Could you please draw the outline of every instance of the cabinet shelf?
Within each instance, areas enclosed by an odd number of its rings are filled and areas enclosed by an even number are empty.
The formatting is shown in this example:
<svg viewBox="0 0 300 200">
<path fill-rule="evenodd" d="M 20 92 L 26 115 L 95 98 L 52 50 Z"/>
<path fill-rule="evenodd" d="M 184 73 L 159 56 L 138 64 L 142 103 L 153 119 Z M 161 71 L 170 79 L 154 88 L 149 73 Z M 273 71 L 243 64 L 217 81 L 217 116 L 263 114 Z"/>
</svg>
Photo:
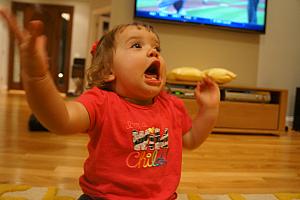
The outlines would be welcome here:
<svg viewBox="0 0 300 200">
<path fill-rule="evenodd" d="M 273 134 L 278 135 L 284 133 L 285 129 L 285 121 L 287 102 L 287 90 L 281 89 L 250 87 L 228 86 L 222 85 L 220 88 L 221 98 L 219 115 L 216 125 L 212 132 L 233 133 Z M 167 88 L 175 95 L 181 98 L 185 104 L 189 113 L 193 118 L 196 114 L 198 109 L 194 98 L 191 94 L 196 85 L 196 82 L 167 81 Z M 243 93 L 249 93 L 260 94 L 262 93 L 271 95 L 267 102 L 255 102 L 252 100 L 248 101 L 244 99 L 240 100 L 236 99 L 232 100 L 226 100 L 224 93 L 227 91 L 233 91 Z M 184 93 L 180 93 L 183 88 Z M 190 95 L 185 96 L 185 92 Z"/>
</svg>

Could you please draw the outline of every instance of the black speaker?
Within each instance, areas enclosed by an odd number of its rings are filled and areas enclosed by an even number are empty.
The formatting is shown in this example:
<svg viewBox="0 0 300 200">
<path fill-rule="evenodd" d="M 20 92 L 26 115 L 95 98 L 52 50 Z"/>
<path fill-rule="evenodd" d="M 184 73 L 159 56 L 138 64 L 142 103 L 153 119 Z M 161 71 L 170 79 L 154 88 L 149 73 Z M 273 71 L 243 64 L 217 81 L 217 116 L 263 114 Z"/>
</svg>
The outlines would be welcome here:
<svg viewBox="0 0 300 200">
<path fill-rule="evenodd" d="M 83 58 L 74 58 L 73 62 L 72 71 L 72 78 L 84 78 L 85 63 L 85 59 Z"/>
<path fill-rule="evenodd" d="M 294 113 L 293 126 L 293 130 L 300 131 L 300 88 L 296 88 L 296 93 L 295 104 Z"/>
</svg>

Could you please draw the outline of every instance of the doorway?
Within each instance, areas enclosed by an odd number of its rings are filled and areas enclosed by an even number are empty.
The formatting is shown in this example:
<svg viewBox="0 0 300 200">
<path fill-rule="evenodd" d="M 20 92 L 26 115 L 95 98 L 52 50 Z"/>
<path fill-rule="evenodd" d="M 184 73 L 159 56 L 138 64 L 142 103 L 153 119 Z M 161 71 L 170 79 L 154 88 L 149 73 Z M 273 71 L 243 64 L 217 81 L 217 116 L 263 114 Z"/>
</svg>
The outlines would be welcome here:
<svg viewBox="0 0 300 200">
<path fill-rule="evenodd" d="M 97 18 L 96 25 L 96 29 L 95 40 L 99 39 L 109 31 L 110 25 L 109 27 L 110 23 L 110 15 L 108 14 L 104 14 L 102 15 L 98 15 Z"/>
<path fill-rule="evenodd" d="M 90 46 L 91 46 L 97 41 L 107 32 L 110 30 L 110 17 L 111 9 L 110 5 L 105 7 L 100 8 L 93 10 L 92 9 L 91 25 L 90 29 L 89 42 Z M 91 59 L 87 59 L 86 62 L 86 66 L 91 66 Z"/>
<path fill-rule="evenodd" d="M 69 81 L 70 52 L 71 46 L 72 32 L 73 10 L 72 6 L 51 5 L 45 4 L 35 4 L 16 2 L 12 2 L 12 11 L 16 16 L 18 24 L 22 27 L 26 27 L 31 20 L 41 20 L 44 24 L 44 33 L 47 38 L 47 48 L 49 59 L 49 69 L 57 89 L 61 92 L 66 93 L 68 89 Z M 20 65 L 18 48 L 13 35 L 10 35 L 10 44 L 8 74 L 8 89 L 14 89 L 21 90 L 23 89 L 20 75 Z"/>
</svg>

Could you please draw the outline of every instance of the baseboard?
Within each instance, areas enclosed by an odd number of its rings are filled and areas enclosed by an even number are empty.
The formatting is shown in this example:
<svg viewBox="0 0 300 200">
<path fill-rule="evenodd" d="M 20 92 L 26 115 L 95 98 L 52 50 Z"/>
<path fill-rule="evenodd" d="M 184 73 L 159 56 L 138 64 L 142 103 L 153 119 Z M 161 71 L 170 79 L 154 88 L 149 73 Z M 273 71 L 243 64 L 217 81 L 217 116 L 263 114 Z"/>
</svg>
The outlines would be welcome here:
<svg viewBox="0 0 300 200">
<path fill-rule="evenodd" d="M 290 128 L 289 129 L 290 131 L 293 127 L 294 116 L 293 118 L 293 116 L 286 116 L 286 127 Z"/>
<path fill-rule="evenodd" d="M 6 91 L 7 91 L 7 85 L 0 85 L 0 90 L 1 92 Z"/>
</svg>

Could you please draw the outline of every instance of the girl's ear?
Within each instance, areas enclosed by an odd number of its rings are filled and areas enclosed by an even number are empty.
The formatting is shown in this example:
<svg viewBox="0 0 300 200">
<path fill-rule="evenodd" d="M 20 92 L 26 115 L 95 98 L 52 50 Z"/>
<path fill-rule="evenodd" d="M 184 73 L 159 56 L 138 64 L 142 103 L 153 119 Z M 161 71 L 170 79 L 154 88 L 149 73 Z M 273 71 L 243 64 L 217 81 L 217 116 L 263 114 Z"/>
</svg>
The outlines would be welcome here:
<svg viewBox="0 0 300 200">
<path fill-rule="evenodd" d="M 107 75 L 106 79 L 105 77 L 105 82 L 111 82 L 115 80 L 115 75 L 113 74 L 109 74 L 111 75 Z"/>
<path fill-rule="evenodd" d="M 110 72 L 112 73 L 108 75 L 106 75 L 105 80 L 105 82 L 111 82 L 115 80 L 115 76 L 114 72 Z"/>
</svg>

